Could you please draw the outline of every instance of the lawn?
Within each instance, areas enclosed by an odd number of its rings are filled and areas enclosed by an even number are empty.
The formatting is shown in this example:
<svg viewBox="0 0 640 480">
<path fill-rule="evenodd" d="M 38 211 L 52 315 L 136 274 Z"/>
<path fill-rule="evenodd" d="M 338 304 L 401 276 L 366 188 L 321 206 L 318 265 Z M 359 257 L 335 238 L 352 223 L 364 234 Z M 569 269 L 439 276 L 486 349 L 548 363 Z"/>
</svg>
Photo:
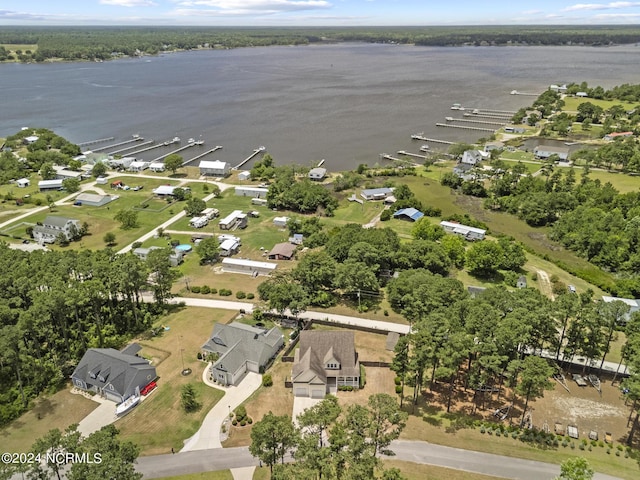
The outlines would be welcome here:
<svg viewBox="0 0 640 480">
<path fill-rule="evenodd" d="M 603 183 L 610 182 L 616 189 L 622 193 L 635 192 L 640 191 L 640 178 L 637 176 L 632 176 L 622 173 L 609 172 L 601 170 L 597 170 L 591 169 L 588 176 L 592 179 L 598 179 Z"/>
<path fill-rule="evenodd" d="M 535 161 L 533 153 L 520 150 L 510 151 L 505 149 L 500 155 L 500 160 L 508 160 L 523 161 L 521 160 Z"/>
<path fill-rule="evenodd" d="M 499 158 L 503 163 L 509 167 L 512 167 L 519 164 L 524 166 L 527 172 L 532 174 L 541 169 L 541 164 L 535 163 L 526 162 L 522 162 L 515 160 L 507 160 L 503 157 Z"/>
<path fill-rule="evenodd" d="M 620 105 L 627 110 L 635 108 L 636 104 L 631 103 L 618 100 L 604 100 L 589 98 L 582 98 L 570 96 L 565 96 L 564 99 L 565 104 L 562 110 L 568 112 L 577 113 L 579 105 L 583 103 L 590 103 L 594 105 L 599 106 L 605 110 L 610 108 L 615 105 Z"/>
<path fill-rule="evenodd" d="M 235 312 L 213 309 L 188 307 L 180 309 L 159 321 L 156 326 L 167 326 L 170 330 L 161 330 L 161 334 L 155 337 L 138 339 L 138 343 L 143 347 L 140 354 L 150 359 L 156 367 L 159 378 L 158 388 L 135 409 L 115 424 L 121 431 L 123 437 L 139 445 L 143 455 L 149 455 L 167 453 L 173 448 L 177 451 L 181 449 L 184 441 L 197 431 L 206 415 L 225 393 L 221 391 L 207 386 L 202 381 L 202 375 L 206 364 L 196 358 L 197 353 L 208 338 L 216 322 L 227 323 L 235 316 Z M 189 382 L 195 387 L 197 400 L 201 403 L 201 407 L 197 412 L 185 413 L 180 405 L 180 388 Z M 192 369 L 192 374 L 186 377 L 181 375 L 183 367 Z"/>
<path fill-rule="evenodd" d="M 496 477 L 442 467 L 397 460 L 391 460 L 384 458 L 383 462 L 385 469 L 396 468 L 400 470 L 403 476 L 410 480 L 422 480 L 426 479 L 431 480 L 495 480 Z"/>
<path fill-rule="evenodd" d="M 28 452 L 35 440 L 44 436 L 49 430 L 57 428 L 62 431 L 74 423 L 78 423 L 87 415 L 96 408 L 99 404 L 80 395 L 70 393 L 71 385 L 69 384 L 63 390 L 51 395 L 41 395 L 34 403 L 34 407 L 7 426 L 0 429 L 0 437 L 5 451 L 14 452 Z"/>
</svg>

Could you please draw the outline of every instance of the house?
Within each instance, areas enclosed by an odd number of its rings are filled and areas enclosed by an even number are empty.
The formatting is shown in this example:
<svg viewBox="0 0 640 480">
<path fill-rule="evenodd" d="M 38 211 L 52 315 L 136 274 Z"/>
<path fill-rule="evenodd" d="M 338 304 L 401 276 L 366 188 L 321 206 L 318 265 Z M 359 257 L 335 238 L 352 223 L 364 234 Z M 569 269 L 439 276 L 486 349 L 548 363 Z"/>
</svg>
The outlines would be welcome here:
<svg viewBox="0 0 640 480">
<path fill-rule="evenodd" d="M 580 91 L 576 93 L 575 96 L 580 98 L 584 98 L 588 97 L 588 93 L 583 91 Z"/>
<path fill-rule="evenodd" d="M 242 171 L 237 174 L 238 180 L 244 181 L 249 180 L 251 176 L 250 171 Z"/>
<path fill-rule="evenodd" d="M 189 224 L 192 228 L 202 228 L 208 224 L 209 219 L 205 216 L 197 216 L 199 217 L 194 217 L 190 219 Z"/>
<path fill-rule="evenodd" d="M 117 403 L 121 403 L 132 395 L 139 395 L 142 389 L 157 378 L 156 369 L 145 359 L 135 354 L 142 348 L 135 344 L 121 351 L 111 348 L 91 348 L 87 350 L 72 374 L 71 379 L 74 386 L 83 390 L 97 393 L 101 396 Z"/>
<path fill-rule="evenodd" d="M 247 223 L 247 215 L 240 210 L 235 210 L 225 217 L 219 221 L 219 225 L 220 229 L 224 230 L 228 230 L 238 228 L 242 228 L 246 227 Z"/>
<path fill-rule="evenodd" d="M 119 198 L 118 196 L 102 195 L 98 194 L 86 193 L 80 193 L 75 199 L 75 203 L 78 203 L 82 205 L 99 207 Z"/>
<path fill-rule="evenodd" d="M 460 163 L 467 164 L 474 166 L 478 164 L 483 160 L 489 158 L 489 154 L 481 150 L 466 150 L 463 154 L 462 159 L 461 157 Z"/>
<path fill-rule="evenodd" d="M 396 218 L 409 221 L 414 222 L 418 220 L 424 216 L 424 214 L 418 210 L 414 208 L 404 208 L 394 212 L 393 217 Z"/>
<path fill-rule="evenodd" d="M 525 276 L 523 275 L 519 277 L 516 283 L 516 287 L 519 288 L 526 288 L 527 286 L 527 281 Z"/>
<path fill-rule="evenodd" d="M 534 154 L 536 158 L 543 159 L 549 158 L 553 155 L 557 155 L 561 161 L 565 161 L 568 159 L 570 151 L 568 147 L 557 147 L 545 145 L 539 145 L 534 148 Z"/>
<path fill-rule="evenodd" d="M 457 175 L 457 176 L 466 180 L 471 178 L 471 176 L 470 172 L 474 169 L 474 165 L 473 165 L 466 163 L 458 163 L 453 169 L 453 173 Z"/>
<path fill-rule="evenodd" d="M 25 188 L 30 186 L 30 180 L 27 178 L 21 178 L 17 180 L 16 183 L 19 188 Z"/>
<path fill-rule="evenodd" d="M 603 296 L 601 301 L 608 303 L 616 301 L 620 301 L 629 306 L 629 311 L 624 315 L 623 319 L 620 319 L 619 324 L 624 326 L 629 320 L 631 315 L 635 312 L 640 311 L 640 299 L 632 299 L 622 298 L 607 296 Z"/>
<path fill-rule="evenodd" d="M 268 188 L 260 187 L 241 186 L 237 186 L 235 189 L 235 195 L 240 196 L 247 196 L 253 198 L 267 198 Z"/>
<path fill-rule="evenodd" d="M 169 254 L 169 261 L 170 265 L 174 267 L 179 265 L 183 262 L 184 252 L 177 250 L 171 250 Z M 152 247 L 146 248 L 140 247 L 133 250 L 133 254 L 140 258 L 142 261 L 146 261 L 150 252 L 159 249 L 163 247 L 153 246 Z"/>
<path fill-rule="evenodd" d="M 40 243 L 54 243 L 61 234 L 68 241 L 77 236 L 81 229 L 80 222 L 77 220 L 59 216 L 48 215 L 44 220 L 41 225 L 36 225 L 33 229 L 33 238 Z"/>
<path fill-rule="evenodd" d="M 182 187 L 167 185 L 162 185 L 158 187 L 152 190 L 152 191 L 155 195 L 162 196 L 173 196 L 174 194 L 175 189 L 180 188 Z M 187 186 L 184 190 L 188 190 Z"/>
<path fill-rule="evenodd" d="M 131 162 L 127 169 L 132 172 L 141 172 L 149 168 L 150 162 L 136 160 L 136 161 Z"/>
<path fill-rule="evenodd" d="M 321 181 L 326 177 L 327 173 L 327 169 L 320 167 L 315 167 L 317 168 L 313 168 L 309 171 L 308 178 L 311 180 L 317 181 Z"/>
<path fill-rule="evenodd" d="M 526 128 L 512 125 L 505 125 L 504 128 L 505 133 L 509 133 L 522 134 L 526 132 Z"/>
<path fill-rule="evenodd" d="M 263 373 L 270 363 L 275 357 L 284 344 L 284 336 L 281 330 L 277 327 L 266 330 L 237 322 L 233 322 L 227 325 L 216 323 L 210 338 L 201 348 L 205 359 L 210 353 L 219 356 L 210 367 L 210 378 L 223 385 L 237 385 L 248 372 Z"/>
<path fill-rule="evenodd" d="M 231 170 L 231 166 L 228 162 L 224 162 L 219 160 L 209 161 L 203 160 L 199 162 L 200 175 L 207 175 L 219 177 L 223 177 L 228 176 Z"/>
<path fill-rule="evenodd" d="M 493 150 L 503 150 L 504 148 L 504 143 L 502 142 L 497 141 L 493 142 L 487 142 L 484 147 L 484 152 L 490 152 Z"/>
<path fill-rule="evenodd" d="M 554 84 L 550 85 L 549 89 L 558 93 L 566 93 L 567 89 L 567 88 L 566 84 L 561 85 L 557 85 Z"/>
<path fill-rule="evenodd" d="M 76 171 L 70 170 L 62 166 L 54 165 L 53 168 L 56 173 L 56 179 L 63 180 L 69 178 L 76 179 L 80 180 L 84 172 L 82 171 Z"/>
<path fill-rule="evenodd" d="M 235 237 L 231 238 L 225 239 L 219 245 L 220 252 L 220 256 L 228 257 L 238 252 L 238 250 L 241 244 L 239 240 Z"/>
<path fill-rule="evenodd" d="M 23 140 L 25 144 L 32 144 L 39 140 L 39 137 L 35 135 L 31 135 L 24 138 Z"/>
<path fill-rule="evenodd" d="M 625 132 L 613 132 L 603 137 L 604 140 L 609 141 L 614 140 L 618 138 L 624 138 L 633 136 L 633 132 L 629 131 Z"/>
<path fill-rule="evenodd" d="M 55 179 L 53 180 L 43 180 L 38 182 L 38 187 L 41 192 L 43 191 L 50 190 L 60 190 L 63 188 L 62 183 L 63 179 Z"/>
<path fill-rule="evenodd" d="M 361 191 L 361 197 L 368 201 L 383 200 L 387 197 L 393 193 L 393 188 L 383 187 L 384 188 L 366 189 Z"/>
<path fill-rule="evenodd" d="M 201 212 L 201 216 L 203 216 L 210 220 L 218 216 L 219 214 L 219 210 L 215 208 L 204 208 L 206 209 Z"/>
<path fill-rule="evenodd" d="M 117 169 L 122 169 L 122 170 L 126 169 L 136 160 L 135 157 L 123 157 L 119 159 L 110 158 L 107 162 L 110 168 Z"/>
<path fill-rule="evenodd" d="M 245 259 L 224 258 L 221 263 L 223 272 L 232 273 L 248 274 L 254 277 L 262 275 L 268 275 L 275 271 L 278 265 L 274 263 L 254 261 Z"/>
<path fill-rule="evenodd" d="M 274 225 L 281 228 L 285 228 L 286 227 L 289 220 L 289 217 L 283 216 L 277 216 L 279 217 L 274 217 L 273 222 Z"/>
<path fill-rule="evenodd" d="M 276 244 L 268 254 L 268 258 L 271 260 L 291 260 L 297 247 L 298 246 L 288 242 Z"/>
<path fill-rule="evenodd" d="M 471 241 L 484 239 L 486 232 L 486 230 L 468 226 L 453 222 L 443 221 L 439 223 L 444 229 L 448 233 L 453 233 L 459 235 L 463 237 L 467 240 Z"/>
<path fill-rule="evenodd" d="M 163 172 L 165 171 L 165 167 L 164 162 L 150 162 L 148 166 L 150 171 L 153 172 L 158 173 Z"/>
<path fill-rule="evenodd" d="M 294 396 L 301 397 L 324 398 L 327 393 L 335 394 L 340 386 L 350 386 L 354 388 L 359 388 L 360 374 L 360 365 L 355 347 L 355 336 L 353 331 L 300 331 L 299 348 L 295 351 L 292 378 Z"/>
</svg>

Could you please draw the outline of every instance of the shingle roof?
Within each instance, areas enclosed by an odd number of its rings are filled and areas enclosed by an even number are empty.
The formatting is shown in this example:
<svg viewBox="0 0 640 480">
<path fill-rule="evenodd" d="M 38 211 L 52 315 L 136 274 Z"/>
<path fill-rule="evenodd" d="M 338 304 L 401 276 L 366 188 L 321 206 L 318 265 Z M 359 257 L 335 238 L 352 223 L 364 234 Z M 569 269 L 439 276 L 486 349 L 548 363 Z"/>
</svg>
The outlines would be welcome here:
<svg viewBox="0 0 640 480">
<path fill-rule="evenodd" d="M 294 364 L 292 372 L 292 381 L 308 383 L 317 378 L 326 383 L 327 372 L 332 376 L 359 376 L 360 370 L 359 363 L 355 349 L 355 337 L 354 332 L 344 331 L 301 331 L 299 346 L 295 353 Z M 326 363 L 333 356 L 340 364 L 340 370 L 325 370 Z"/>
</svg>

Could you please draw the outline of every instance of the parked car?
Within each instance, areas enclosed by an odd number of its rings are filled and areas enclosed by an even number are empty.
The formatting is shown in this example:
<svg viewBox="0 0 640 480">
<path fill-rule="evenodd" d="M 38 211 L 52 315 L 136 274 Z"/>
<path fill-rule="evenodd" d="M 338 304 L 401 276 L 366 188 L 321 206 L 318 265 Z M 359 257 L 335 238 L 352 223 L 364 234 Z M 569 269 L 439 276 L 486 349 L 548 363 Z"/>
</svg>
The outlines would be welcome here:
<svg viewBox="0 0 640 480">
<path fill-rule="evenodd" d="M 576 289 L 575 286 L 571 285 L 568 285 L 568 289 L 569 293 L 576 293 Z"/>
</svg>

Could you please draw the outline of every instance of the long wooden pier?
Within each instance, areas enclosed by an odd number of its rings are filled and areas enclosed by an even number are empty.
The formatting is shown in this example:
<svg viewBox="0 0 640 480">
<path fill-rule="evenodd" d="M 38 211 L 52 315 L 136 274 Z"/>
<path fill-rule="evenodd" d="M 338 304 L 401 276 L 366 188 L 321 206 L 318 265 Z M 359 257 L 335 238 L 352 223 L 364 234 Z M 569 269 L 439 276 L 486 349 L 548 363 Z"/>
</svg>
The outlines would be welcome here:
<svg viewBox="0 0 640 480">
<path fill-rule="evenodd" d="M 109 155 L 113 155 L 130 150 L 134 148 L 146 146 L 154 143 L 154 140 L 149 140 L 137 145 L 131 145 L 114 151 L 108 152 Z"/>
<path fill-rule="evenodd" d="M 79 146 L 87 146 L 91 145 L 108 141 L 111 141 L 115 139 L 115 137 L 109 137 L 105 138 L 88 141 L 83 142 L 76 144 Z"/>
<path fill-rule="evenodd" d="M 486 113 L 494 113 L 509 114 L 513 115 L 518 112 L 514 111 L 499 110 L 480 108 L 470 108 L 464 107 L 468 110 L 476 111 L 479 113 L 477 114 Z"/>
<path fill-rule="evenodd" d="M 493 129 L 478 127 L 469 126 L 455 125 L 440 123 L 436 123 L 436 126 L 441 127 L 445 127 L 462 129 L 480 131 L 486 132 L 490 132 L 494 133 L 496 131 Z"/>
<path fill-rule="evenodd" d="M 495 122 L 487 120 L 486 121 L 482 120 L 477 120 L 463 119 L 448 117 L 445 119 L 449 122 L 462 122 L 480 124 L 485 124 L 492 125 L 503 126 L 507 123 L 505 122 Z"/>
<path fill-rule="evenodd" d="M 127 154 L 133 156 L 143 152 L 162 147 L 166 146 L 162 143 L 155 145 L 131 152 L 130 152 Z"/>
<path fill-rule="evenodd" d="M 420 165 L 416 163 L 406 159 L 402 159 L 395 157 L 394 157 L 389 154 L 383 153 L 384 154 L 380 154 L 380 157 L 384 159 L 392 161 L 401 163 L 405 163 L 414 166 L 418 166 Z"/>
<path fill-rule="evenodd" d="M 92 151 L 96 152 L 106 150 L 124 145 L 134 142 L 142 141 L 145 139 L 142 137 L 138 136 L 134 136 L 132 139 L 121 142 L 115 144 L 109 145 L 102 147 L 97 148 Z"/>
<path fill-rule="evenodd" d="M 162 160 L 166 157 L 173 154 L 177 153 L 191 147 L 197 145 L 194 143 L 188 143 L 188 144 L 181 147 L 168 153 L 162 155 L 150 161 L 153 162 L 158 162 Z"/>
<path fill-rule="evenodd" d="M 396 152 L 398 153 L 396 154 L 403 155 L 404 155 L 417 158 L 425 159 L 429 158 L 427 156 L 413 153 L 404 151 L 405 150 L 401 150 Z"/>
<path fill-rule="evenodd" d="M 481 114 L 464 113 L 463 116 L 466 117 L 476 117 L 483 118 L 500 119 L 504 119 L 506 120 L 512 118 L 513 115 L 507 114 L 492 114 L 488 113 L 486 114 L 479 113 Z"/>
<path fill-rule="evenodd" d="M 222 146 L 218 145 L 213 148 L 206 151 L 188 160 L 183 162 L 182 166 L 186 166 L 186 165 L 199 159 L 207 155 L 223 148 Z"/>
<path fill-rule="evenodd" d="M 240 168 L 254 157 L 260 153 L 261 152 L 265 151 L 267 149 L 263 146 L 261 146 L 254 150 L 252 154 L 234 167 L 231 169 L 236 170 Z"/>
<path fill-rule="evenodd" d="M 443 140 L 430 138 L 424 138 L 424 141 L 426 141 L 430 143 L 438 143 L 443 144 L 452 145 L 456 144 L 456 142 Z"/>
</svg>

